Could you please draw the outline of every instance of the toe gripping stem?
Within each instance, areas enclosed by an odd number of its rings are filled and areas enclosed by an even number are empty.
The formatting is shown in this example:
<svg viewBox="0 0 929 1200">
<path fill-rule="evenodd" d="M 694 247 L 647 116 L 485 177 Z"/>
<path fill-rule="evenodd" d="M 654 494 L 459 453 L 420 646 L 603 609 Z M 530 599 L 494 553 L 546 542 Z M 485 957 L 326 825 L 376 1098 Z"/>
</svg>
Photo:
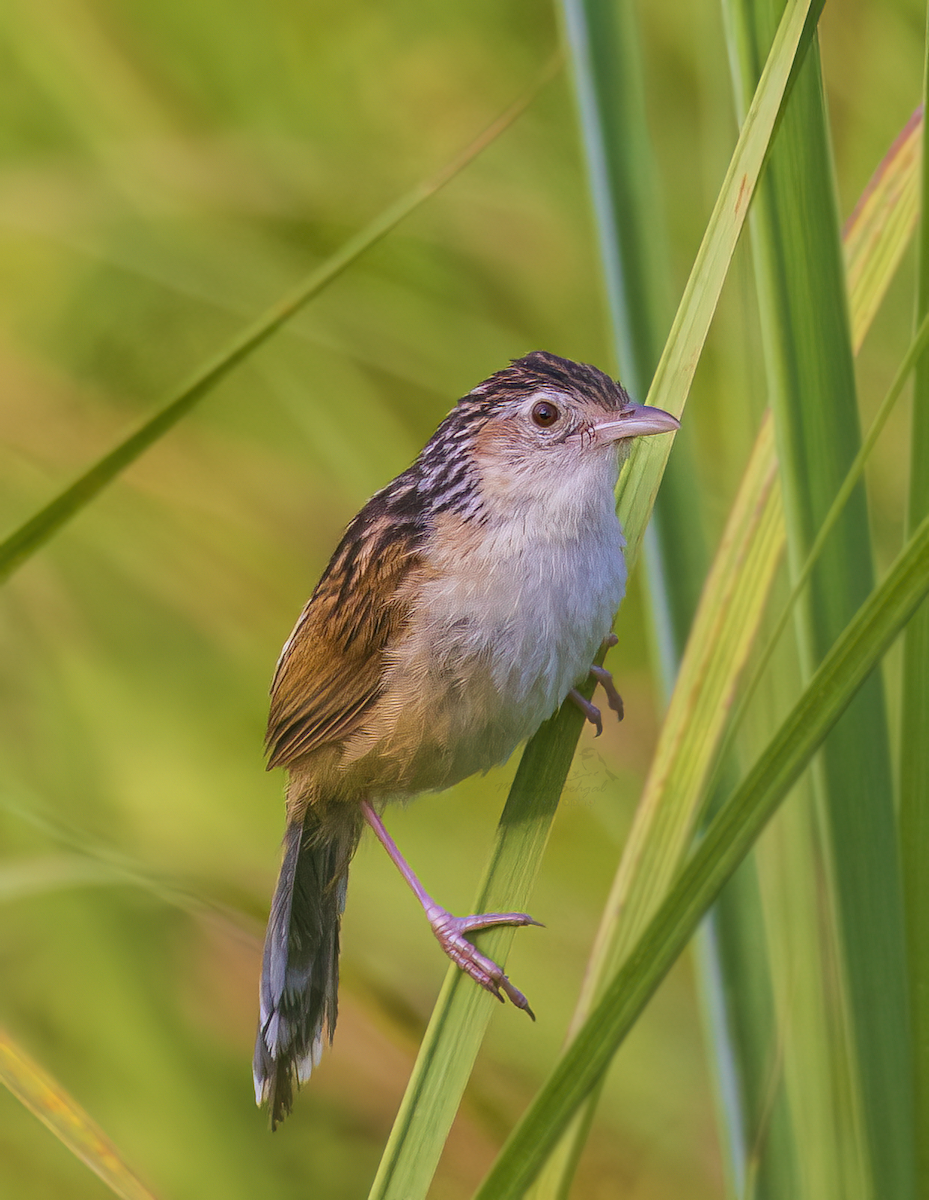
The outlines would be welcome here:
<svg viewBox="0 0 929 1200">
<path fill-rule="evenodd" d="M 467 938 L 467 934 L 502 925 L 521 926 L 540 924 L 526 913 L 477 914 L 459 918 L 438 905 L 426 891 L 390 836 L 381 819 L 368 802 L 364 801 L 361 806 L 364 817 L 422 906 L 435 936 L 449 959 L 483 988 L 503 1003 L 505 997 L 535 1020 L 535 1016 L 526 998 L 509 980 L 500 966 L 479 951 Z"/>
</svg>

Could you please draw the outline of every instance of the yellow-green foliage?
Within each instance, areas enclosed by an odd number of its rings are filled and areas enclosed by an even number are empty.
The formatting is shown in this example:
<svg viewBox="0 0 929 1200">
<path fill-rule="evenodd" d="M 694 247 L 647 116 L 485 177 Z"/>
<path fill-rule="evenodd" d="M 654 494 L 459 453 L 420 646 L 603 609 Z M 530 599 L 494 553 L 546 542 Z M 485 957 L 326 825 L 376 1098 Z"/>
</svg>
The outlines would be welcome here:
<svg viewBox="0 0 929 1200">
<path fill-rule="evenodd" d="M 354 864 L 344 929 L 342 1002 L 337 1040 L 285 1126 L 272 1137 L 253 1101 L 249 1073 L 261 931 L 274 880 L 282 822 L 281 779 L 264 774 L 261 751 L 267 685 L 278 650 L 342 529 L 361 502 L 409 461 L 455 398 L 508 359 L 539 347 L 608 367 L 615 363 L 570 77 L 562 70 L 476 160 L 353 265 L 28 560 L 0 590 L 0 1009 L 2 1073 L 24 1046 L 159 1197 L 360 1197 L 369 1189 L 446 967 L 418 910 L 384 856 L 365 843 Z M 12 533 L 172 396 L 259 315 L 416 184 L 433 176 L 541 76 L 560 43 L 558 12 L 539 4 L 275 0 L 273 5 L 90 0 L 10 1 L 0 13 L 0 371 L 0 538 Z M 658 735 L 662 688 L 652 673 L 644 592 L 634 581 L 610 661 L 627 704 L 624 725 L 583 732 L 529 911 L 547 926 L 518 934 L 507 965 L 540 1016 L 535 1026 L 510 1009 L 496 1012 L 431 1194 L 451 1200 L 471 1195 L 556 1059 Z M 687 962 L 675 968 L 619 1056 L 598 1110 L 576 1194 L 708 1198 L 723 1195 L 725 1167 L 693 974 Z M 739 131 L 719 6 L 661 0 L 638 11 L 651 152 L 666 230 L 669 324 L 716 200 Z M 850 0 L 824 16 L 822 52 L 843 217 L 921 98 L 924 11 L 914 0 Z M 768 398 L 748 241 L 737 250 L 695 379 L 679 444 L 695 463 L 694 505 L 712 549 L 720 537 Z M 516 764 L 389 814 L 390 827 L 432 891 L 458 912 L 471 904 Z M 10 1093 L 0 1090 L 0 1196 L 100 1198 L 104 1185 Z M 857 361 L 862 412 L 869 420 L 910 342 L 913 267 L 905 257 Z M 899 550 L 905 509 L 907 425 L 896 413 L 869 466 L 870 537 L 880 573 Z M 767 1062 L 760 1092 L 799 1104 L 795 1062 L 776 1039 L 757 1054 Z M 772 945 L 785 933 L 773 852 L 762 880 Z M 787 655 L 770 706 L 780 717 L 800 693 Z M 777 989 L 782 1039 L 806 978 Z M 775 724 L 752 717 L 748 748 L 762 749 Z M 893 734 L 897 661 L 886 664 Z M 31 1104 L 56 1107 L 55 1092 L 34 1092 Z M 752 1146 L 766 1152 L 767 1109 Z"/>
</svg>

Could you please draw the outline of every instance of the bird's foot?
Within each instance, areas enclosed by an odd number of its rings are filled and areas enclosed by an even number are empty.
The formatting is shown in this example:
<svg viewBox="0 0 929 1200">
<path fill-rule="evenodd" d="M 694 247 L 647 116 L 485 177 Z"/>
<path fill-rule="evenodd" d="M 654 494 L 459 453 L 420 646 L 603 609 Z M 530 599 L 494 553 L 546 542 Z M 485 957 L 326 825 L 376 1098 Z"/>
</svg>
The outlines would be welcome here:
<svg viewBox="0 0 929 1200">
<path fill-rule="evenodd" d="M 622 699 L 617 690 L 611 673 L 604 667 L 593 665 L 589 672 L 605 691 L 610 709 L 617 713 L 618 719 L 622 722 L 624 715 L 624 707 Z M 581 710 L 587 720 L 596 727 L 596 737 L 602 733 L 602 716 L 599 708 L 589 701 L 575 688 L 568 693 L 569 697 Z M 604 641 L 605 646 L 610 647 L 616 644 L 615 634 L 610 634 Z"/>
<path fill-rule="evenodd" d="M 500 967 L 482 953 L 467 939 L 466 934 L 501 925 L 523 926 L 541 924 L 525 913 L 481 914 L 458 918 L 434 904 L 425 911 L 437 940 L 450 960 L 482 987 L 503 1003 L 505 995 L 518 1008 L 522 1009 L 535 1021 L 535 1016 L 525 996 L 513 985 Z"/>
<path fill-rule="evenodd" d="M 572 688 L 567 695 L 572 701 L 583 713 L 587 721 L 596 727 L 596 736 L 600 736 L 602 732 L 602 718 L 600 710 L 590 701 L 585 698 L 576 688 Z"/>
<path fill-rule="evenodd" d="M 596 679 L 606 694 L 609 706 L 618 715 L 618 720 L 622 722 L 624 715 L 624 707 L 622 698 L 616 689 L 612 674 L 602 666 L 592 666 L 589 673 Z"/>
</svg>

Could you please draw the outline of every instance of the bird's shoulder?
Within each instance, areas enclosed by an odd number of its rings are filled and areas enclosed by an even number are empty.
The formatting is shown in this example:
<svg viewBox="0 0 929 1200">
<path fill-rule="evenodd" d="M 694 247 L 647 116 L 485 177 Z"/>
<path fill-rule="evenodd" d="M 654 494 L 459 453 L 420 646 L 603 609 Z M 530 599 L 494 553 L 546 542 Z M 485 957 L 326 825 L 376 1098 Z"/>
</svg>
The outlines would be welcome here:
<svg viewBox="0 0 929 1200">
<path fill-rule="evenodd" d="M 417 573 L 423 569 L 427 524 L 417 492 L 415 478 L 408 470 L 374 496 L 351 522 L 282 651 L 271 687 L 271 705 L 267 735 L 268 767 L 287 765 L 325 744 L 344 739 L 357 730 L 380 694 L 386 653 L 401 635 L 410 618 Z"/>
</svg>

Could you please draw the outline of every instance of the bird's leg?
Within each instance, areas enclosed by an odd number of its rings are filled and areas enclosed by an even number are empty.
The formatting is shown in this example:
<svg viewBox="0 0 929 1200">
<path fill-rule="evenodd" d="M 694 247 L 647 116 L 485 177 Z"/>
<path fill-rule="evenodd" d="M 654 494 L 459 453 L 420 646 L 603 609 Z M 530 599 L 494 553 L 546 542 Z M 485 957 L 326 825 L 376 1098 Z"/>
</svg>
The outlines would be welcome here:
<svg viewBox="0 0 929 1200">
<path fill-rule="evenodd" d="M 465 917 L 456 917 L 436 903 L 426 891 L 390 836 L 381 819 L 368 802 L 363 800 L 361 807 L 364 818 L 420 902 L 435 935 L 447 956 L 461 969 L 485 989 L 503 1003 L 505 994 L 516 1007 L 525 1011 L 535 1021 L 534 1015 L 524 995 L 512 985 L 500 967 L 484 955 L 466 938 L 466 934 L 501 925 L 525 926 L 540 924 L 525 913 L 478 914 Z"/>
<path fill-rule="evenodd" d="M 602 687 L 606 694 L 609 706 L 617 714 L 620 721 L 623 719 L 624 713 L 623 701 L 616 688 L 611 673 L 603 667 L 594 665 L 589 672 Z M 600 710 L 576 689 L 572 689 L 567 695 L 581 710 L 588 721 L 596 727 L 596 737 L 602 733 L 602 718 Z M 615 634 L 611 633 L 603 640 L 603 647 L 608 649 L 616 645 L 618 640 Z"/>
</svg>

